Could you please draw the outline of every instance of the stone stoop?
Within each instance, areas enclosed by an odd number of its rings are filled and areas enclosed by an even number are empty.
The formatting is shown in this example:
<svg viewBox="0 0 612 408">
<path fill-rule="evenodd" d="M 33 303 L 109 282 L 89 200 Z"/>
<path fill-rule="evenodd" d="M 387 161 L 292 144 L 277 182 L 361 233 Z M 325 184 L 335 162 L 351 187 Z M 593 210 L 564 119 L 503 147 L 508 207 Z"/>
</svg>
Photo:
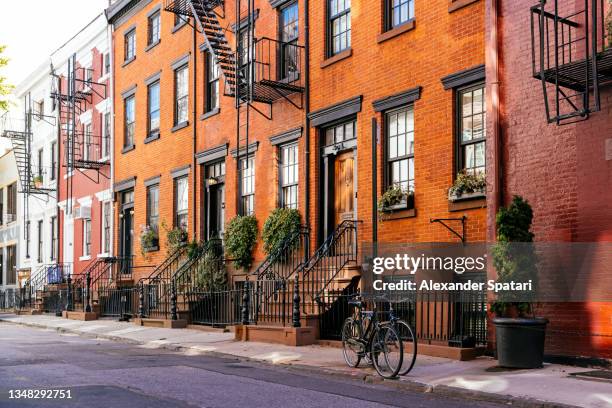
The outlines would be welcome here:
<svg viewBox="0 0 612 408">
<path fill-rule="evenodd" d="M 275 326 L 247 325 L 239 325 L 235 327 L 235 339 L 239 341 L 249 341 L 280 344 L 291 346 L 302 346 L 316 344 L 316 330 L 312 327 L 301 327 L 297 328 L 293 327 Z"/>
<path fill-rule="evenodd" d="M 181 319 L 177 320 L 165 319 L 143 318 L 136 318 L 132 320 L 136 326 L 141 326 L 148 327 L 165 328 L 178 329 L 187 328 L 188 323 L 187 320 Z"/>
<path fill-rule="evenodd" d="M 63 311 L 62 313 L 62 317 L 67 319 L 83 321 L 91 321 L 99 319 L 97 313 L 93 312 L 73 311 Z"/>
</svg>

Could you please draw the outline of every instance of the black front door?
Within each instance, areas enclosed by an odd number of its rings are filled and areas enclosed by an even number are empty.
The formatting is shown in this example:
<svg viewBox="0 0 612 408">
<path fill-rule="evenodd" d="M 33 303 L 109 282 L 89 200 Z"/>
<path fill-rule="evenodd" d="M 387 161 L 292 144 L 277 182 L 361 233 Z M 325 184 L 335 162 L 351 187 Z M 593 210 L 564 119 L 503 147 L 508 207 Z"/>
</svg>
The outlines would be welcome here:
<svg viewBox="0 0 612 408">
<path fill-rule="evenodd" d="M 207 235 L 207 239 L 214 238 L 223 238 L 224 230 L 224 220 L 225 198 L 225 189 L 223 183 L 208 186 L 208 220 L 207 224 L 208 228 Z"/>
<path fill-rule="evenodd" d="M 129 260 L 131 259 L 133 252 L 133 208 L 122 209 L 121 226 L 121 243 L 120 241 L 121 256 L 124 260 L 123 264 L 121 268 L 121 272 L 125 274 L 129 272 Z"/>
</svg>

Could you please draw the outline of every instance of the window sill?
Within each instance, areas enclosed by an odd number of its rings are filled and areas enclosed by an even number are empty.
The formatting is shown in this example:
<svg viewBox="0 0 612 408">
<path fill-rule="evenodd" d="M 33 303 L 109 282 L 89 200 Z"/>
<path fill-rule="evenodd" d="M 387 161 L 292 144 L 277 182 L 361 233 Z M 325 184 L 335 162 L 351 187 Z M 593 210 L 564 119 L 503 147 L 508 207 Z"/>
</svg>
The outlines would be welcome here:
<svg viewBox="0 0 612 408">
<path fill-rule="evenodd" d="M 155 133 L 148 135 L 144 140 L 144 144 L 147 144 L 159 139 L 160 138 L 160 134 L 159 132 L 155 132 Z"/>
<path fill-rule="evenodd" d="M 145 49 L 145 52 L 147 52 L 156 47 L 159 43 L 160 45 L 161 39 L 159 39 L 153 43 L 149 44 Z"/>
<path fill-rule="evenodd" d="M 455 212 L 467 210 L 471 209 L 475 209 L 486 208 L 487 204 L 486 200 L 486 196 L 478 192 L 477 195 L 473 195 L 462 197 L 461 199 L 457 199 L 453 200 L 449 199 L 448 206 L 449 212 Z"/>
<path fill-rule="evenodd" d="M 200 120 L 204 120 L 216 115 L 220 113 L 220 109 L 218 108 L 213 109 L 213 110 L 206 112 L 200 116 Z"/>
<path fill-rule="evenodd" d="M 154 247 L 142 248 L 142 249 L 144 253 L 156 252 L 159 251 L 159 246 L 152 246 Z"/>
<path fill-rule="evenodd" d="M 349 48 L 324 60 L 320 65 L 320 68 L 324 68 L 349 57 L 352 55 L 352 48 Z"/>
<path fill-rule="evenodd" d="M 133 57 L 127 60 L 126 59 L 122 65 L 122 67 L 124 67 L 131 63 L 132 62 L 136 59 L 136 56 Z"/>
<path fill-rule="evenodd" d="M 408 21 L 400 26 L 396 27 L 378 35 L 377 38 L 377 43 L 381 43 L 390 39 L 394 38 L 398 36 L 414 29 L 415 27 L 415 19 L 413 19 Z"/>
<path fill-rule="evenodd" d="M 171 31 L 173 34 L 178 31 L 183 27 L 187 25 L 187 21 L 183 19 L 181 19 L 181 22 L 173 27 Z"/>
<path fill-rule="evenodd" d="M 392 220 L 412 218 L 416 217 L 416 209 L 414 208 L 409 209 L 404 206 L 396 209 L 390 209 L 389 211 L 381 212 L 380 217 L 381 221 L 388 221 Z"/>
<path fill-rule="evenodd" d="M 99 163 L 106 163 L 110 161 L 110 156 L 107 155 L 103 157 L 98 160 Z"/>
<path fill-rule="evenodd" d="M 171 131 L 173 133 L 184 128 L 188 127 L 189 125 L 189 121 L 187 121 L 179 123 L 172 128 Z"/>
<path fill-rule="evenodd" d="M 80 257 L 79 256 L 79 261 L 86 261 L 91 260 L 91 256 L 89 255 L 85 255 Z"/>
<path fill-rule="evenodd" d="M 103 253 L 101 253 L 97 255 L 97 258 L 109 258 L 110 256 L 111 255 L 107 252 Z"/>
<path fill-rule="evenodd" d="M 122 149 L 121 153 L 123 153 L 124 154 L 129 152 L 135 149 L 135 145 L 130 145 L 132 146 L 127 146 Z"/>
<path fill-rule="evenodd" d="M 481 0 L 449 0 L 449 5 L 448 12 L 451 13 L 471 4 L 479 1 Z"/>
</svg>

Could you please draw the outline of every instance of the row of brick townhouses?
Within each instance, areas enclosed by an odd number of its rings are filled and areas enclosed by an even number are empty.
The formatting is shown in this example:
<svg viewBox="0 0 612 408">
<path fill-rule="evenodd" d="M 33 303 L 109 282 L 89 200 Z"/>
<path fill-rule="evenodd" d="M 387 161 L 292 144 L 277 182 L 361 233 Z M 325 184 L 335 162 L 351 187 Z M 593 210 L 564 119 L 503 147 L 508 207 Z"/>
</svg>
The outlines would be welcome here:
<svg viewBox="0 0 612 408">
<path fill-rule="evenodd" d="M 569 116 L 589 120 L 565 126 L 546 120 L 542 82 L 534 70 L 532 52 L 541 46 L 527 27 L 533 12 L 529 0 L 520 5 L 500 0 L 388 0 L 376 3 L 353 0 L 118 0 L 105 11 L 108 27 L 101 17 L 52 56 L 56 109 L 59 176 L 51 208 L 56 209 L 56 263 L 70 266 L 77 293 L 87 286 L 98 290 L 89 301 L 80 298 L 78 307 L 91 306 L 100 314 L 149 318 L 151 325 L 170 320 L 209 324 L 254 320 L 266 330 L 251 329 L 242 337 L 278 341 L 293 323 L 291 304 L 296 287 L 301 292 L 301 324 L 321 338 L 337 339 L 338 331 L 328 314 L 340 310 L 341 295 L 353 290 L 363 270 L 357 249 L 372 243 L 481 243 L 495 241 L 495 213 L 518 193 L 534 204 L 536 241 L 609 242 L 609 188 L 610 159 L 601 153 L 610 133 L 610 95 L 603 77 L 598 105 Z M 219 301 L 229 314 L 240 310 L 241 291 L 250 286 L 263 293 L 251 307 L 251 316 L 207 316 L 205 295 L 186 278 L 197 274 L 210 245 L 194 258 L 185 247 L 173 248 L 165 237 L 184 230 L 187 241 L 213 242 L 224 237 L 227 223 L 237 215 L 254 215 L 260 230 L 271 212 L 277 207 L 297 208 L 307 231 L 293 238 L 301 259 L 295 266 L 266 254 L 259 239 L 250 270 L 238 270 L 226 259 L 228 290 Z M 573 337 L 565 343 L 553 334 L 547 341 L 547 354 L 609 358 L 610 303 L 550 304 L 542 310 L 551 318 L 551 331 Z M 417 305 L 417 332 L 423 344 L 455 346 L 493 345 L 492 325 L 487 323 L 486 298 L 471 303 L 471 314 L 458 318 L 444 300 Z M 448 194 L 460 173 L 486 175 L 487 189 L 458 199 Z M 379 213 L 377 201 L 387 191 L 397 186 L 410 193 L 393 206 L 393 212 Z M 281 279 L 269 287 L 261 277 Z M 555 0 L 571 11 L 577 5 Z"/>
</svg>

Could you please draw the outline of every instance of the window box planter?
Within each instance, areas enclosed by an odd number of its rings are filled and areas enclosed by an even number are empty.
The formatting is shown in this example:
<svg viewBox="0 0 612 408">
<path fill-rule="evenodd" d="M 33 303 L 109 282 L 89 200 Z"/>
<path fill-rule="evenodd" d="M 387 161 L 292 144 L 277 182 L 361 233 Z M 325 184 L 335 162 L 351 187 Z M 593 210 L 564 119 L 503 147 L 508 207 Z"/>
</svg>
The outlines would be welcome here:
<svg viewBox="0 0 612 408">
<path fill-rule="evenodd" d="M 471 200 L 481 199 L 486 197 L 486 193 L 483 188 L 482 190 L 471 192 L 453 192 L 450 189 L 448 195 L 448 200 L 451 202 L 455 202 Z"/>
</svg>

